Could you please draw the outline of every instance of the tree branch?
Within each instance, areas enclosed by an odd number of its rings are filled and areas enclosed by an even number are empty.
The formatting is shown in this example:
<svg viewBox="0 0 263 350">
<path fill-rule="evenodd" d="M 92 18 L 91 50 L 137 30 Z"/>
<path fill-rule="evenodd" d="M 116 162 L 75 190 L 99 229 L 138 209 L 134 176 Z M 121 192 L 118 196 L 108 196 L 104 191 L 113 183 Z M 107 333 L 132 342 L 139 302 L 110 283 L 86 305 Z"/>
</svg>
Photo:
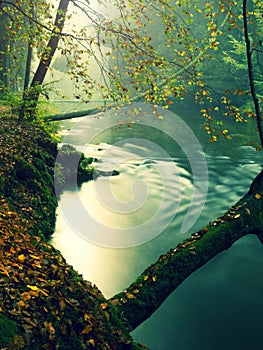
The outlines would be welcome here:
<svg viewBox="0 0 263 350">
<path fill-rule="evenodd" d="M 210 260 L 216 255 L 222 251 L 230 248 L 235 241 L 248 234 L 256 234 L 263 244 L 263 170 L 253 182 L 249 191 L 237 204 L 232 207 L 223 215 L 214 221 L 209 223 L 205 228 L 191 235 L 191 237 L 166 253 L 165 255 L 161 255 L 157 261 L 143 272 L 127 289 L 109 299 L 117 308 L 122 319 L 126 321 L 130 330 L 134 329 L 151 316 L 172 292 L 191 274 Z"/>
</svg>

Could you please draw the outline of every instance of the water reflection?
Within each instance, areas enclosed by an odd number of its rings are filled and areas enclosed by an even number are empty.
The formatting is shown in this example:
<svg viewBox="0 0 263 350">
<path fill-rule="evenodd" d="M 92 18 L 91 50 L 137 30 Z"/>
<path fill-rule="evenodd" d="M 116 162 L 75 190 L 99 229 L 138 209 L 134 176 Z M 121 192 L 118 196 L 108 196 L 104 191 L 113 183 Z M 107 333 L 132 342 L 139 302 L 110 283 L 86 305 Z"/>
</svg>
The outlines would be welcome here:
<svg viewBox="0 0 263 350">
<path fill-rule="evenodd" d="M 52 239 L 52 244 L 61 251 L 69 263 L 100 288 L 106 297 L 110 297 L 126 287 L 149 265 L 169 249 L 200 228 L 220 215 L 245 194 L 252 180 L 260 170 L 261 155 L 252 148 L 245 145 L 241 147 L 234 143 L 213 145 L 209 148 L 203 142 L 209 173 L 209 186 L 205 206 L 201 215 L 189 232 L 181 233 L 182 221 L 187 212 L 193 191 L 193 183 L 191 167 L 182 149 L 172 140 L 157 131 L 146 134 L 144 126 L 137 125 L 132 129 L 106 129 L 107 121 L 99 120 L 92 126 L 98 129 L 104 128 L 105 132 L 97 134 L 93 144 L 86 145 L 87 135 L 92 129 L 90 120 L 88 117 L 81 129 L 69 134 L 67 142 L 78 145 L 80 149 L 96 157 L 100 157 L 111 148 L 111 152 L 101 165 L 102 169 L 110 169 L 118 164 L 121 175 L 113 178 L 103 178 L 84 184 L 77 195 L 96 220 L 109 222 L 113 227 L 132 226 L 134 221 L 141 224 L 143 219 L 151 216 L 163 195 L 163 183 L 156 164 L 170 174 L 167 179 L 166 208 L 159 218 L 160 222 L 165 221 L 171 212 L 177 211 L 174 218 L 161 234 L 143 245 L 131 248 L 121 249 L 106 248 L 91 243 L 75 232 L 59 211 L 58 214 L 56 231 Z M 229 350 L 262 349 L 263 342 L 260 337 L 263 311 L 263 302 L 261 297 L 263 290 L 263 282 L 261 275 L 263 264 L 263 250 L 256 237 L 245 237 L 234 245 L 231 249 L 219 255 L 187 279 L 166 301 L 151 318 L 133 332 L 135 338 L 148 345 L 150 349 L 211 350 Z M 130 143 L 112 148 L 112 144 L 123 139 L 125 132 L 131 137 L 146 136 L 149 143 L 158 138 L 158 144 L 169 154 L 169 158 L 151 153 L 147 143 L 139 147 Z M 109 184 L 114 197 L 123 202 L 123 208 L 116 206 L 116 212 L 112 214 L 102 207 L 95 195 L 98 188 L 104 193 Z M 141 211 L 134 211 L 132 218 L 124 213 L 130 201 L 136 198 L 133 186 L 135 178 L 143 182 L 139 188 Z M 72 210 L 76 196 L 75 192 L 67 191 L 61 197 L 60 203 Z M 81 224 L 87 232 L 94 230 L 92 221 L 86 221 Z M 121 152 L 130 152 L 129 161 L 119 162 Z M 148 185 L 149 202 L 145 201 L 145 194 L 143 184 L 146 180 Z M 178 198 L 178 187 L 180 186 L 180 204 L 177 209 L 173 199 Z M 119 210 L 123 211 L 121 219 L 118 215 Z M 76 220 L 81 222 L 82 217 L 76 216 Z"/>
</svg>

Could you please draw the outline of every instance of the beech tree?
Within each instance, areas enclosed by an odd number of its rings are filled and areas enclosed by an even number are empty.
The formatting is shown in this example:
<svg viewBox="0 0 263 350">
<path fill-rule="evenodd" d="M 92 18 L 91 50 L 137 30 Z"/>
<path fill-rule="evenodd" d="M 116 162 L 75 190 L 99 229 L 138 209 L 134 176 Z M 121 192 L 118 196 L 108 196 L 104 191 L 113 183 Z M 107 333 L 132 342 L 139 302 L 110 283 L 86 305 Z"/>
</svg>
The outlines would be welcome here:
<svg viewBox="0 0 263 350">
<path fill-rule="evenodd" d="M 73 0 L 48 3 L 42 1 L 35 3 L 28 1 L 22 3 L 15 1 L 1 1 L 0 8 L 2 14 L 8 15 L 12 24 L 21 23 L 25 20 L 35 24 L 31 29 L 32 46 L 36 46 L 39 59 L 38 67 L 31 80 L 30 88 L 25 90 L 23 97 L 24 102 L 20 111 L 20 120 L 28 113 L 29 118 L 34 118 L 37 101 L 43 87 L 46 72 L 50 67 L 55 52 L 65 57 L 68 65 L 68 71 L 75 83 L 76 97 L 87 103 L 100 94 L 106 105 L 129 103 L 135 100 L 141 100 L 168 108 L 173 104 L 175 99 L 183 99 L 186 94 L 192 94 L 200 105 L 201 112 L 204 117 L 204 128 L 210 136 L 210 142 L 216 141 L 219 136 L 231 138 L 223 123 L 224 118 L 232 117 L 237 121 L 244 121 L 249 117 L 255 117 L 259 123 L 261 96 L 254 98 L 257 93 L 254 76 L 255 71 L 263 73 L 258 69 L 263 61 L 259 58 L 262 54 L 261 34 L 262 30 L 262 6 L 259 0 L 243 1 L 243 8 L 235 1 L 218 1 L 217 3 L 193 0 L 189 1 L 179 1 L 159 0 L 153 3 L 149 1 L 100 1 L 94 2 Z M 247 47 L 246 55 L 250 73 L 248 77 L 246 89 L 237 87 L 223 91 L 210 84 L 207 78 L 207 73 L 216 58 L 220 59 L 220 49 L 228 39 L 229 32 L 239 37 Z M 246 101 L 252 96 L 253 103 L 259 101 L 256 109 L 251 104 L 249 108 L 240 108 L 237 97 L 246 97 Z M 91 61 L 95 61 L 100 72 L 100 78 L 94 77 L 89 66 Z M 74 10 L 84 16 L 83 24 L 74 25 Z M 34 17 L 31 10 L 34 5 L 40 15 Z M 12 41 L 18 37 L 13 33 Z M 28 41 L 28 37 L 24 36 L 24 41 Z M 67 16 L 68 5 L 71 6 Z"/>
<path fill-rule="evenodd" d="M 216 2 L 192 1 L 181 0 L 176 1 L 160 0 L 153 2 L 146 0 L 140 1 L 120 0 L 112 2 L 98 1 L 99 6 L 105 5 L 106 10 L 95 10 L 88 1 L 68 0 L 61 0 L 54 15 L 49 4 L 42 2 L 41 15 L 37 17 L 30 15 L 30 9 L 23 7 L 26 2 L 1 0 L 0 5 L 1 14 L 8 14 L 9 24 L 18 28 L 25 18 L 36 25 L 33 30 L 34 38 L 31 42 L 38 50 L 39 64 L 28 89 L 24 91 L 20 119 L 26 118 L 33 119 L 46 74 L 56 50 L 67 59 L 68 70 L 75 82 L 77 90 L 76 97 L 86 102 L 90 101 L 96 94 L 100 93 L 107 107 L 131 103 L 136 100 L 142 100 L 164 108 L 169 108 L 176 98 L 183 99 L 186 94 L 192 94 L 201 107 L 201 112 L 205 119 L 204 126 L 210 137 L 210 142 L 215 142 L 219 136 L 230 138 L 229 131 L 224 128 L 224 118 L 231 117 L 241 122 L 252 116 L 256 119 L 260 139 L 262 145 L 262 97 L 258 93 L 258 86 L 262 84 L 262 13 L 263 6 L 260 0 L 243 0 L 242 5 L 232 0 L 221 0 Z M 263 172 L 253 182 L 247 194 L 223 215 L 162 256 L 152 265 L 127 289 L 109 300 L 116 307 L 120 319 L 125 316 L 129 328 L 133 329 L 153 313 L 170 293 L 189 275 L 221 251 L 230 247 L 237 239 L 247 234 L 256 234 L 263 241 L 262 224 Z M 242 34 L 247 64 L 247 90 L 237 87 L 233 90 L 217 91 L 207 82 L 206 75 L 207 67 L 218 53 L 224 39 L 224 35 L 229 32 Z M 70 4 L 85 15 L 86 21 L 83 26 L 64 30 L 70 18 L 66 16 Z M 101 73 L 99 81 L 95 79 L 89 69 L 89 63 L 91 59 L 95 60 Z M 251 100 L 252 104 L 245 108 L 235 102 L 238 96 Z M 151 35 L 157 23 L 162 39 Z M 14 29 L 11 35 L 8 31 L 9 40 L 18 40 Z M 8 50 L 6 58 L 15 53 Z M 114 14 L 109 11 L 114 5 Z M 261 76 L 255 76 L 255 72 Z"/>
</svg>

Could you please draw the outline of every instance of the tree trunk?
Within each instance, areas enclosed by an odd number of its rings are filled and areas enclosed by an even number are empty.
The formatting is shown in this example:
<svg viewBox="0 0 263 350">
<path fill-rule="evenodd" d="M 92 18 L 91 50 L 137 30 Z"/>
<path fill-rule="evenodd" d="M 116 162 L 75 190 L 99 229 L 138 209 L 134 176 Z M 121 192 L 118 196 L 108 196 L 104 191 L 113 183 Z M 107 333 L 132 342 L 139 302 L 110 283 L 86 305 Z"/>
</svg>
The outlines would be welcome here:
<svg viewBox="0 0 263 350">
<path fill-rule="evenodd" d="M 256 91 L 254 77 L 253 65 L 252 60 L 252 56 L 253 50 L 251 49 L 251 45 L 249 37 L 248 29 L 247 16 L 247 0 L 243 0 L 243 15 L 244 31 L 244 35 L 246 46 L 246 51 L 248 70 L 249 81 L 254 105 L 255 108 L 257 124 L 261 145 L 263 148 L 263 133 L 262 120 L 259 102 Z"/>
<path fill-rule="evenodd" d="M 5 36 L 6 30 L 6 19 L 5 17 L 2 13 L 0 16 L 0 31 L 1 35 L 0 40 L 0 68 L 1 66 L 0 73 L 0 83 L 5 89 L 8 85 L 8 74 L 7 76 L 8 63 L 7 61 L 8 59 L 6 54 L 7 50 L 7 46 L 8 44 Z M 4 91 L 0 89 L 0 94 Z M 0 4 L 1 6 L 1 1 Z"/>
<path fill-rule="evenodd" d="M 52 115 L 44 116 L 43 119 L 44 121 L 48 122 L 65 120 L 75 118 L 82 117 L 90 115 L 94 115 L 104 112 L 98 108 L 93 108 L 93 109 L 77 111 L 75 112 L 64 113 Z"/>
<path fill-rule="evenodd" d="M 28 89 L 30 80 L 30 76 L 32 57 L 33 50 L 32 47 L 32 39 L 31 36 L 27 46 L 27 50 L 26 65 L 25 69 L 24 86 L 23 91 L 25 91 Z M 32 16 L 32 19 L 34 16 L 34 9 L 32 6 L 30 9 L 30 12 Z M 33 23 L 29 23 L 29 28 L 32 30 Z"/>
<path fill-rule="evenodd" d="M 198 232 L 192 234 L 190 238 L 160 257 L 154 264 L 149 267 L 124 291 L 111 298 L 110 301 L 117 306 L 120 316 L 127 324 L 131 331 L 152 315 L 171 293 L 191 274 L 206 263 L 216 255 L 222 251 L 230 248 L 232 244 L 240 238 L 247 234 L 256 234 L 263 244 L 263 170 L 253 182 L 249 191 L 238 203 L 231 208 L 223 215 Z"/>
<path fill-rule="evenodd" d="M 19 115 L 20 122 L 25 116 L 27 113 L 30 117 L 30 119 L 34 119 L 36 110 L 37 103 L 40 93 L 40 88 L 45 78 L 48 69 L 51 63 L 53 57 L 57 48 L 60 36 L 64 26 L 67 11 L 70 0 L 60 0 L 55 20 L 54 25 L 53 31 L 46 48 L 42 56 L 37 69 L 31 83 L 29 90 L 25 91 L 23 98 L 23 103 Z"/>
</svg>

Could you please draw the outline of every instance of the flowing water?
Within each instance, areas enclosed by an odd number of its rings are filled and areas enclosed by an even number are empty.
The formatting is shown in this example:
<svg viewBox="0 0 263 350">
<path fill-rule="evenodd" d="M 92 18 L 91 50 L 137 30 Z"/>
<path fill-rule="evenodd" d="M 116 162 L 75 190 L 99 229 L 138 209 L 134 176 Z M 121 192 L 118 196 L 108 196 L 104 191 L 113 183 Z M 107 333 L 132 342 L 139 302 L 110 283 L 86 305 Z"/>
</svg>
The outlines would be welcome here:
<svg viewBox="0 0 263 350">
<path fill-rule="evenodd" d="M 107 298 L 126 288 L 146 267 L 154 262 L 159 256 L 220 215 L 246 193 L 251 182 L 261 169 L 261 153 L 246 145 L 252 136 L 246 134 L 254 129 L 253 124 L 243 125 L 233 123 L 232 130 L 236 137 L 232 141 L 224 140 L 209 145 L 201 127 L 201 121 L 195 114 L 194 109 L 188 111 L 178 108 L 177 112 L 182 118 L 167 112 L 153 111 L 162 115 L 158 118 L 145 106 L 137 105 L 135 109 L 124 109 L 120 112 L 111 112 L 103 116 L 82 118 L 64 123 L 64 142 L 74 145 L 87 155 L 101 159 L 94 165 L 101 170 L 110 172 L 115 168 L 121 173 L 117 176 L 103 176 L 83 184 L 79 189 L 75 186 L 65 191 L 60 197 L 56 228 L 51 243 L 62 252 L 67 261 L 87 279 L 95 283 Z M 131 333 L 135 339 L 145 344 L 151 349 L 208 350 L 229 350 L 262 349 L 263 293 L 263 247 L 255 236 L 241 238 L 232 248 L 220 254 L 185 280 L 150 318 Z"/>
</svg>

